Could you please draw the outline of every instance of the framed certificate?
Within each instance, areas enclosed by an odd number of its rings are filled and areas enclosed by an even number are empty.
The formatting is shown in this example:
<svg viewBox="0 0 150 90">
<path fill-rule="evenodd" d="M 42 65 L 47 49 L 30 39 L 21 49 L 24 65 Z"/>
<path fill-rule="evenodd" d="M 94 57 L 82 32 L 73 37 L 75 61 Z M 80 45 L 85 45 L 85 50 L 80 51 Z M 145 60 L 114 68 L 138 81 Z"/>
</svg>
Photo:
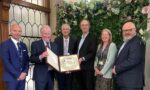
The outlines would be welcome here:
<svg viewBox="0 0 150 90">
<path fill-rule="evenodd" d="M 62 72 L 73 71 L 80 70 L 80 65 L 78 60 L 78 56 L 76 55 L 71 55 L 61 56 L 59 57 L 55 54 L 48 48 L 47 49 L 48 52 L 47 63 L 57 70 L 57 71 Z"/>
</svg>

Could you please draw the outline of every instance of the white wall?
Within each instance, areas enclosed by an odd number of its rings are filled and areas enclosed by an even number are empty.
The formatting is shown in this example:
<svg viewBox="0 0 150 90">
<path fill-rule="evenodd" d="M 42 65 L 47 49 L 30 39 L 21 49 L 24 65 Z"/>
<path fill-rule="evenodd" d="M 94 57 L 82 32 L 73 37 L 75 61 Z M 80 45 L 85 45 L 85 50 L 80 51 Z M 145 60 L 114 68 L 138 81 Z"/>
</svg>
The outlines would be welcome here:
<svg viewBox="0 0 150 90">
<path fill-rule="evenodd" d="M 150 90 L 150 54 L 149 56 L 150 52 L 150 37 L 149 39 L 146 43 L 146 53 L 145 57 L 146 55 L 145 62 L 145 86 L 144 90 Z M 150 12 L 148 15 L 148 21 L 147 28 L 150 29 Z M 150 3 L 150 0 L 149 1 Z"/>
</svg>

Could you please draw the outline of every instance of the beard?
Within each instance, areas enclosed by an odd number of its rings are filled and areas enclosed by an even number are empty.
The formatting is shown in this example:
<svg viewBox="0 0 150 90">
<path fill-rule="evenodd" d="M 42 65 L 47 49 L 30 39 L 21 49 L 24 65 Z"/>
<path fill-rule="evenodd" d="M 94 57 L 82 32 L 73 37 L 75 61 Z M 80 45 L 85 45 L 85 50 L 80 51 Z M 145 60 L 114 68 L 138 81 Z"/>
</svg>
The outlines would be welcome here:
<svg viewBox="0 0 150 90">
<path fill-rule="evenodd" d="M 123 39 L 123 41 L 127 41 L 133 38 L 133 36 L 124 36 Z"/>
</svg>

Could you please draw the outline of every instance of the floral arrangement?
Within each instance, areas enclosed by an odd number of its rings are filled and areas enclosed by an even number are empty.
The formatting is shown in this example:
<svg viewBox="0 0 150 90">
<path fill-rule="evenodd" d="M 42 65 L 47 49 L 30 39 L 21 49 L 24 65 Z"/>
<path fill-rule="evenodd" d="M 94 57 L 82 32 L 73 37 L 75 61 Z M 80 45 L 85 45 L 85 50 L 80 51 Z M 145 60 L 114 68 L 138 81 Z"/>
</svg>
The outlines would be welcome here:
<svg viewBox="0 0 150 90">
<path fill-rule="evenodd" d="M 58 35 L 60 35 L 60 30 L 62 23 L 69 23 L 71 27 L 72 31 L 71 30 L 71 35 L 75 36 L 75 37 L 80 35 L 81 33 L 79 25 L 81 20 L 84 18 L 89 20 L 91 25 L 91 32 L 98 37 L 100 36 L 100 33 L 102 29 L 106 28 L 110 29 L 113 35 L 113 41 L 118 44 L 121 40 L 121 30 L 122 24 L 126 21 L 131 20 L 135 23 L 136 23 L 138 31 L 139 30 L 146 30 L 147 28 L 147 14 L 141 12 L 143 7 L 148 5 L 148 0 L 96 0 L 98 1 L 90 2 L 73 2 L 69 3 L 65 1 L 64 1 L 62 6 L 58 5 L 57 22 L 57 29 L 56 33 L 53 34 Z M 72 1 L 74 0 L 69 0 Z"/>
</svg>

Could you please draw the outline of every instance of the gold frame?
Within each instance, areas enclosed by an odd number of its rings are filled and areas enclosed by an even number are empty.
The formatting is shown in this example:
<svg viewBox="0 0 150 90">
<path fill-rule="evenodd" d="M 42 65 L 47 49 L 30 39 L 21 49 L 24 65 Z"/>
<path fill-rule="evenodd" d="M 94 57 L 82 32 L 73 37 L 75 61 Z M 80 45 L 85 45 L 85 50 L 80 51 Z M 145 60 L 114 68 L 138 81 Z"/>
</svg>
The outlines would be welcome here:
<svg viewBox="0 0 150 90">
<path fill-rule="evenodd" d="M 68 55 L 66 56 L 60 56 L 59 58 L 59 62 L 60 72 L 73 71 L 80 70 L 80 65 L 78 60 L 78 56 L 76 55 Z"/>
</svg>

